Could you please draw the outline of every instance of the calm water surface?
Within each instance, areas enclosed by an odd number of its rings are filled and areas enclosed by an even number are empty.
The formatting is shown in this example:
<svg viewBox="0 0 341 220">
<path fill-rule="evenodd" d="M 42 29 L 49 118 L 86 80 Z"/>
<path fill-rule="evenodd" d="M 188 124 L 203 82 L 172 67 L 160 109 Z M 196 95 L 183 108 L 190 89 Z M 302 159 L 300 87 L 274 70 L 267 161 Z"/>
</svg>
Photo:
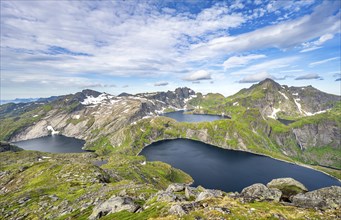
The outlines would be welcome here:
<svg viewBox="0 0 341 220">
<path fill-rule="evenodd" d="M 301 182 L 310 190 L 316 189 L 333 185 L 341 186 L 339 181 L 329 176 L 317 171 L 292 164 L 280 161 L 267 157 L 244 152 L 228 150 L 216 147 L 200 142 L 184 139 L 161 141 L 150 145 L 143 149 L 140 154 L 145 156 L 148 161 L 162 161 L 182 170 L 192 176 L 194 180 L 194 186 L 202 185 L 207 188 L 220 189 L 228 192 L 233 191 L 241 191 L 242 189 L 255 183 L 261 183 L 265 184 L 276 178 L 291 177 Z"/>
<path fill-rule="evenodd" d="M 84 140 L 76 139 L 77 138 L 72 138 L 61 135 L 52 135 L 50 136 L 49 136 L 38 138 L 28 140 L 24 141 L 16 142 L 14 144 L 26 150 L 33 150 L 45 152 L 60 153 L 69 153 L 86 152 L 81 148 L 84 146 L 85 142 Z"/>
<path fill-rule="evenodd" d="M 185 111 L 174 111 L 176 112 L 171 112 L 162 114 L 163 116 L 172 118 L 180 122 L 196 122 L 213 121 L 218 120 L 226 118 L 222 116 L 217 115 L 213 115 L 195 114 L 185 114 Z"/>
</svg>

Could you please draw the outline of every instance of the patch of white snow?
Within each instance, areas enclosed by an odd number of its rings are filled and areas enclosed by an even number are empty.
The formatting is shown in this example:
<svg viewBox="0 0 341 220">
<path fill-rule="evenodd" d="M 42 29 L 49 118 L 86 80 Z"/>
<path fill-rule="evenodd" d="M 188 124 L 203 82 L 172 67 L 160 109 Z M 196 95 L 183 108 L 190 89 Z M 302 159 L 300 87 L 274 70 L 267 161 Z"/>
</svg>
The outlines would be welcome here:
<svg viewBox="0 0 341 220">
<path fill-rule="evenodd" d="M 284 98 L 288 100 L 289 98 L 283 93 L 279 91 L 278 91 Z"/>
</svg>

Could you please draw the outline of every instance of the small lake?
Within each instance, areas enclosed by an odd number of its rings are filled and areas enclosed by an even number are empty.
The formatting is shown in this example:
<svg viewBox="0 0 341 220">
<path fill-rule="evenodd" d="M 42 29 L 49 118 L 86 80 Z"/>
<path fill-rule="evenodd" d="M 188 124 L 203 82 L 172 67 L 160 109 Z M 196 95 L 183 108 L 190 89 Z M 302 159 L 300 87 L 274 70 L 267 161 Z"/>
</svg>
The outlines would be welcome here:
<svg viewBox="0 0 341 220">
<path fill-rule="evenodd" d="M 85 142 L 84 140 L 68 137 L 61 135 L 49 135 L 51 136 L 47 136 L 28 140 L 12 143 L 26 150 L 32 150 L 45 152 L 58 153 L 71 153 L 86 152 L 81 148 L 84 146 Z"/>
<path fill-rule="evenodd" d="M 277 120 L 283 124 L 286 125 L 288 125 L 295 122 L 294 120 L 290 120 L 278 118 Z"/>
<path fill-rule="evenodd" d="M 226 117 L 225 117 L 217 115 L 199 114 L 186 114 L 186 111 L 181 110 L 183 111 L 178 111 L 166 113 L 162 114 L 162 116 L 169 117 L 174 119 L 179 122 L 197 122 L 212 121 L 224 119 L 228 118 Z"/>
<path fill-rule="evenodd" d="M 316 189 L 333 185 L 341 186 L 341 184 L 338 180 L 318 171 L 292 164 L 280 161 L 267 157 L 245 152 L 228 150 L 212 146 L 201 142 L 184 139 L 171 140 L 156 142 L 146 147 L 141 151 L 140 155 L 144 155 L 148 161 L 162 161 L 182 170 L 191 175 L 194 180 L 194 186 L 201 185 L 206 188 L 217 189 L 223 190 L 227 192 L 241 191 L 242 189 L 255 183 L 261 183 L 265 184 L 276 178 L 291 177 L 301 182 L 310 190 Z"/>
</svg>

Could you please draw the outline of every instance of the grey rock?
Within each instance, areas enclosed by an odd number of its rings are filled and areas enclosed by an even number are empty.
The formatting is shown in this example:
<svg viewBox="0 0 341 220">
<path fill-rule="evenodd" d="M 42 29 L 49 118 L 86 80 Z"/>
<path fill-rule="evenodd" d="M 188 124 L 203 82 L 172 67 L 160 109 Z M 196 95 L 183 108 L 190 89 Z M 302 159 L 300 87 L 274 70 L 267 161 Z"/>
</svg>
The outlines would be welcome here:
<svg viewBox="0 0 341 220">
<path fill-rule="evenodd" d="M 54 195 L 50 195 L 49 198 L 52 199 L 50 200 L 54 202 L 58 200 L 59 198 L 59 197 L 53 194 Z"/>
<path fill-rule="evenodd" d="M 280 200 L 282 193 L 280 190 L 276 189 L 270 189 L 265 186 L 265 185 L 258 183 L 257 183 L 243 189 L 240 195 L 244 200 L 248 202 L 259 201 L 274 201 L 278 202 Z"/>
<path fill-rule="evenodd" d="M 183 184 L 177 183 L 173 183 L 175 184 L 170 184 L 166 190 L 166 192 L 177 192 L 184 191 L 185 189 L 185 185 Z"/>
<path fill-rule="evenodd" d="M 327 209 L 336 208 L 340 209 L 341 207 L 341 187 L 337 186 L 330 186 L 332 187 L 328 187 L 320 189 L 305 193 L 306 194 L 299 194 L 292 197 L 292 203 L 296 206 L 306 208 L 315 208 L 323 210 Z"/>
<path fill-rule="evenodd" d="M 299 193 L 304 193 L 308 191 L 308 189 L 301 183 L 292 178 L 277 178 L 279 179 L 274 179 L 270 182 L 267 185 L 268 188 L 277 189 L 281 191 L 282 192 L 282 196 L 281 199 L 285 201 L 289 200 L 291 196 L 295 195 Z"/>
<path fill-rule="evenodd" d="M 223 214 L 230 214 L 231 212 L 228 208 L 222 207 L 214 207 L 211 209 L 219 212 Z"/>
<path fill-rule="evenodd" d="M 223 195 L 221 191 L 217 190 L 206 190 L 208 189 L 205 190 L 198 195 L 195 201 L 200 201 L 211 198 L 221 197 Z"/>
<path fill-rule="evenodd" d="M 200 207 L 200 203 L 198 202 L 190 202 L 192 203 L 182 204 L 181 206 L 183 210 L 187 213 L 189 213 L 191 211 L 196 209 Z"/>
<path fill-rule="evenodd" d="M 181 206 L 182 205 L 177 204 L 172 206 L 171 207 L 169 210 L 169 214 L 180 216 L 180 217 L 186 214 L 186 213 Z"/>
<path fill-rule="evenodd" d="M 112 197 L 103 203 L 94 208 L 92 213 L 89 217 L 90 220 L 94 220 L 111 213 L 114 213 L 125 210 L 131 212 L 135 212 L 139 207 L 139 205 L 135 204 L 132 198 L 128 197 L 122 197 L 112 196 Z"/>
<path fill-rule="evenodd" d="M 176 195 L 173 194 L 173 193 L 161 191 L 157 193 L 157 201 L 170 202 L 175 202 L 177 198 Z"/>
<path fill-rule="evenodd" d="M 30 197 L 22 197 L 24 198 L 20 198 L 18 201 L 19 204 L 23 204 L 29 201 L 30 199 Z"/>
<path fill-rule="evenodd" d="M 185 189 L 185 196 L 187 200 L 190 200 L 197 197 L 198 193 L 199 192 L 195 189 L 197 188 L 186 186 Z"/>
</svg>

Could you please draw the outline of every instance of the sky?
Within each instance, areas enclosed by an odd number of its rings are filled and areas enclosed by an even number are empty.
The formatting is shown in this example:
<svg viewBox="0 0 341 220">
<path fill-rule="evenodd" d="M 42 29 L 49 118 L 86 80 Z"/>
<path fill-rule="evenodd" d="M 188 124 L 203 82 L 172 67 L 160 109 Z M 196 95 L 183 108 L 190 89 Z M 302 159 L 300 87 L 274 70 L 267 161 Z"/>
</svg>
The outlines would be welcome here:
<svg viewBox="0 0 341 220">
<path fill-rule="evenodd" d="M 292 0 L 279 1 L 257 0 L 218 1 L 172 0 L 148 1 L 141 0 L 91 1 L 29 1 L 1 0 L 1 99 L 41 97 L 74 93 L 87 88 L 116 95 L 122 92 L 134 93 L 173 90 L 178 87 L 188 87 L 204 93 L 217 92 L 229 96 L 266 78 L 271 78 L 282 84 L 293 86 L 304 86 L 311 85 L 323 91 L 340 95 L 341 89 L 340 57 L 341 1 L 306 0 L 302 1 Z"/>
</svg>

